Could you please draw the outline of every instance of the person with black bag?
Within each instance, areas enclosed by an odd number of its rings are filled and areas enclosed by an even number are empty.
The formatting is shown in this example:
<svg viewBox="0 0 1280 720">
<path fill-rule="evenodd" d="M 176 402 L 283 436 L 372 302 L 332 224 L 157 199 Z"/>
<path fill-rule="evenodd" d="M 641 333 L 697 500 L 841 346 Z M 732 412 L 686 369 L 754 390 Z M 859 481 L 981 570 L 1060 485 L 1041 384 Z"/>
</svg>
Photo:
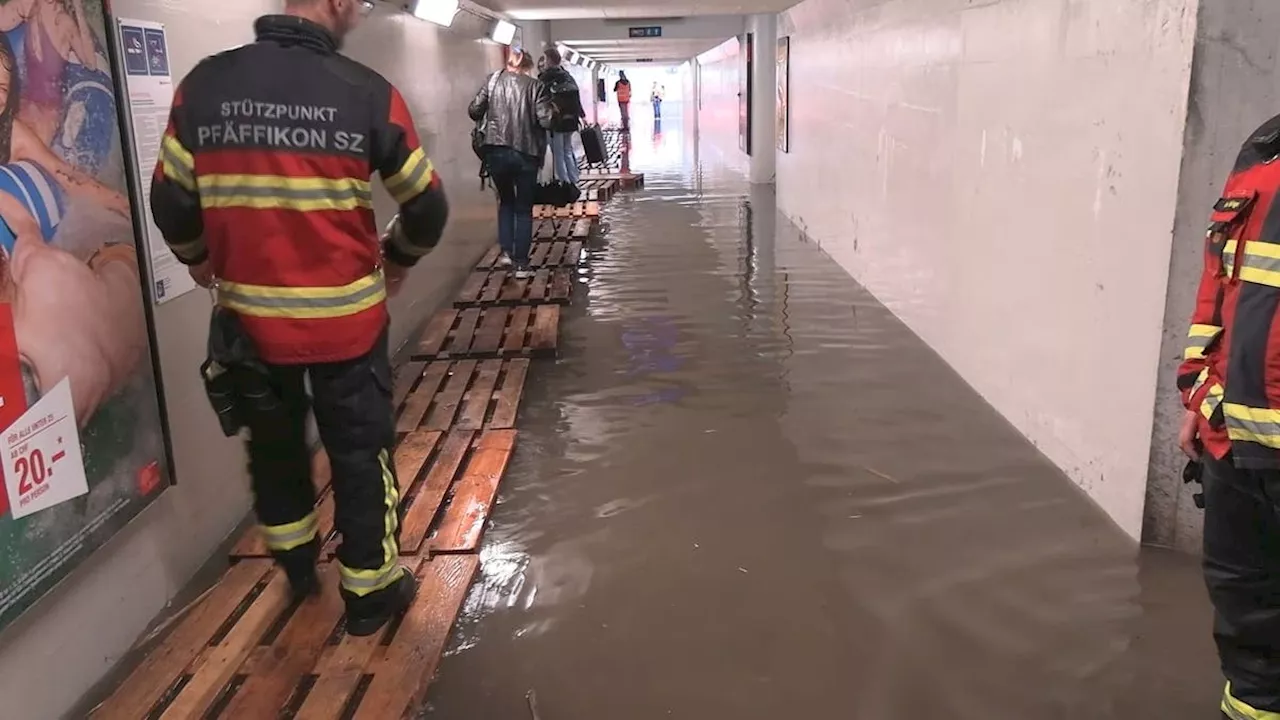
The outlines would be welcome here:
<svg viewBox="0 0 1280 720">
<path fill-rule="evenodd" d="M 544 54 L 544 68 L 538 79 L 546 85 L 556 110 L 556 115 L 550 135 L 550 144 L 553 157 L 555 180 L 576 188 L 580 178 L 573 142 L 574 135 L 581 127 L 581 122 L 586 116 L 575 79 L 563 66 L 560 52 L 555 48 L 548 48 Z"/>
<path fill-rule="evenodd" d="M 554 106 L 546 86 L 530 75 L 535 63 L 531 55 L 514 45 L 510 50 L 504 71 L 488 79 L 470 104 L 469 115 L 474 122 L 484 121 L 483 133 L 479 140 L 485 168 L 499 195 L 498 225 L 499 241 L 502 252 L 499 264 L 505 267 L 514 266 L 516 279 L 527 279 L 533 275 L 528 263 L 532 240 L 533 210 L 540 166 L 547 149 L 547 132 L 553 126 Z"/>
</svg>

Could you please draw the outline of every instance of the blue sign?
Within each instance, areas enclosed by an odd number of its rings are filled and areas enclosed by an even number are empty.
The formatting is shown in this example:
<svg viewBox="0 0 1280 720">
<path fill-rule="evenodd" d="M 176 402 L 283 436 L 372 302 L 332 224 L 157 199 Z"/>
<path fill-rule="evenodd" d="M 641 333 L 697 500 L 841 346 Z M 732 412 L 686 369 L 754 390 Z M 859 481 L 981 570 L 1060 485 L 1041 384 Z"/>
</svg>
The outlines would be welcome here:
<svg viewBox="0 0 1280 720">
<path fill-rule="evenodd" d="M 662 37 L 662 26 L 647 26 L 645 27 L 629 27 L 629 38 L 655 38 Z"/>
</svg>

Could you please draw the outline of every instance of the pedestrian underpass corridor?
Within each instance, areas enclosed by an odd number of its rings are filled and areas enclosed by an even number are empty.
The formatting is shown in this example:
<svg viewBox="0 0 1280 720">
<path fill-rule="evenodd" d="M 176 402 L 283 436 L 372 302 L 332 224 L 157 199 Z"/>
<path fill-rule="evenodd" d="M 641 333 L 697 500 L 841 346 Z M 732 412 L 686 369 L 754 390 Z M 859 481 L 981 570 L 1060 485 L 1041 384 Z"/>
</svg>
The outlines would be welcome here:
<svg viewBox="0 0 1280 720">
<path fill-rule="evenodd" d="M 1215 717 L 1219 683 L 1209 630 L 1210 614 L 1195 559 L 1136 545 L 919 340 L 775 210 L 771 188 L 752 189 L 735 159 L 737 138 L 709 131 L 698 142 L 691 120 L 672 106 L 664 133 L 636 115 L 629 163 L 647 176 L 644 190 L 615 197 L 602 211 L 602 234 L 589 245 L 575 297 L 560 321 L 560 356 L 531 374 L 521 407 L 519 442 L 480 554 L 481 566 L 422 716 L 430 718 L 528 718 L 526 692 L 536 692 L 540 720 L 765 719 L 788 717 L 872 720 L 935 717 L 987 720 Z"/>
</svg>

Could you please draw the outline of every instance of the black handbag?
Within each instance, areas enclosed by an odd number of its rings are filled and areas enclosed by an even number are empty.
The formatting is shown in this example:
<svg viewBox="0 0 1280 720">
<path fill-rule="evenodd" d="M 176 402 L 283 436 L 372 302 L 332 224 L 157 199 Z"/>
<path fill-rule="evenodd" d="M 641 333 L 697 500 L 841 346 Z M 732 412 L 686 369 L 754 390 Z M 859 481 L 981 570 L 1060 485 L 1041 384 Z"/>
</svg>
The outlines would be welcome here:
<svg viewBox="0 0 1280 720">
<path fill-rule="evenodd" d="M 484 180 L 489 176 L 486 164 L 486 157 L 485 140 L 488 112 L 492 105 L 492 97 L 496 82 L 502 71 L 498 71 L 491 76 L 487 84 L 487 105 L 485 115 L 476 121 L 471 132 L 471 143 L 473 151 L 481 162 L 479 173 L 482 189 L 484 186 Z"/>
</svg>

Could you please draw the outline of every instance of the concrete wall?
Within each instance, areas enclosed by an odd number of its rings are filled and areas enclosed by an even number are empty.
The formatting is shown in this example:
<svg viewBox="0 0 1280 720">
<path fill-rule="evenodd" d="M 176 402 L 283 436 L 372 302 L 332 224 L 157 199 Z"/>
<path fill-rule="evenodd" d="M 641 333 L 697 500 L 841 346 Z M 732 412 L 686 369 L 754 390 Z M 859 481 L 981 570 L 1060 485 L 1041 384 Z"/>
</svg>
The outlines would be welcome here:
<svg viewBox="0 0 1280 720">
<path fill-rule="evenodd" d="M 238 443 L 223 439 L 199 385 L 197 369 L 203 355 L 210 303 L 207 294 L 196 291 L 157 309 L 157 330 L 179 482 L 0 638 L 0 685 L 5 717 L 40 719 L 60 717 L 113 666 L 244 517 L 249 506 L 243 458 Z M 497 48 L 474 41 L 488 28 L 463 14 L 450 32 L 404 15 L 378 12 L 349 39 L 347 52 L 380 70 L 399 86 L 411 106 L 423 138 L 450 191 L 455 221 L 442 248 L 422 263 L 392 306 L 392 341 L 398 345 L 453 291 L 459 279 L 494 235 L 492 200 L 478 190 L 476 161 L 466 140 L 470 124 L 464 110 L 489 68 L 498 66 Z M 280 8 L 276 0 L 221 0 L 217 2 L 177 3 L 167 0 L 116 0 L 113 4 L 117 16 L 166 22 L 175 73 L 183 74 L 205 55 L 251 40 L 253 18 Z M 376 200 L 381 221 L 395 210 L 384 192 Z"/>
<path fill-rule="evenodd" d="M 1136 539 L 1141 529 L 1161 342 L 1197 0 L 991 0 L 808 0 L 781 15 L 779 36 L 791 35 L 791 153 L 777 157 L 779 207 L 936 350 Z"/>
<path fill-rule="evenodd" d="M 699 132 L 704 137 L 714 137 L 720 140 L 702 150 L 730 154 L 735 162 L 745 162 L 746 156 L 738 150 L 739 116 L 738 96 L 740 79 L 745 59 L 742 42 L 736 36 L 696 58 L 699 106 L 697 115 Z"/>
<path fill-rule="evenodd" d="M 1176 436 L 1182 409 L 1176 398 L 1175 375 L 1185 344 L 1185 335 L 1202 263 L 1203 239 L 1210 209 L 1217 199 L 1240 146 L 1249 133 L 1280 111 L 1280 60 L 1277 56 L 1276 34 L 1280 26 L 1280 4 L 1270 0 L 1200 0 L 1189 105 L 1177 205 L 1163 341 L 1159 365 L 1159 386 L 1152 443 L 1144 541 L 1196 552 L 1200 547 L 1202 513 L 1190 499 L 1195 490 L 1181 482 L 1181 469 L 1186 460 L 1176 448 Z"/>
</svg>

